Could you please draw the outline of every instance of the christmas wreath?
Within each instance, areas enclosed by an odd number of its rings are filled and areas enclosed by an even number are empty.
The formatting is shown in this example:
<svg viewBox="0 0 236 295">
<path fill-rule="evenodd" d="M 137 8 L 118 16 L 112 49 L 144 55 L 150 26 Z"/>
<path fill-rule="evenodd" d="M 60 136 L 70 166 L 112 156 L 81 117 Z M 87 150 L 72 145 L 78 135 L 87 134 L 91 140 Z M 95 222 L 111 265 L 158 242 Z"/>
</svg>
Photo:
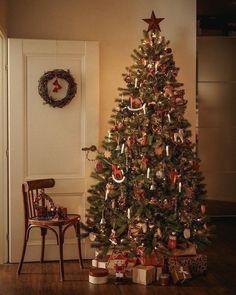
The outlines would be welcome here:
<svg viewBox="0 0 236 295">
<path fill-rule="evenodd" d="M 57 107 L 61 108 L 68 104 L 74 97 L 77 91 L 77 85 L 74 79 L 69 70 L 66 71 L 61 69 L 55 69 L 47 72 L 40 78 L 38 88 L 39 95 L 42 97 L 45 102 L 53 107 Z"/>
</svg>

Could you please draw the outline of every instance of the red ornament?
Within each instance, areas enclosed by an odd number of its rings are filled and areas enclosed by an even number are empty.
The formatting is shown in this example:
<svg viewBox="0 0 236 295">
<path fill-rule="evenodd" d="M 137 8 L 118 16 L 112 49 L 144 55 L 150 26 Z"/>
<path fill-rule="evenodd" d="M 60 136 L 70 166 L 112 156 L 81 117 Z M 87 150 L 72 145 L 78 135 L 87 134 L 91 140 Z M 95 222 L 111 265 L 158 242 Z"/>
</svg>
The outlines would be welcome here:
<svg viewBox="0 0 236 295">
<path fill-rule="evenodd" d="M 169 237 L 168 244 L 168 248 L 172 250 L 176 248 L 176 236 L 174 232 L 173 231 Z"/>
<path fill-rule="evenodd" d="M 177 171 L 176 170 L 172 170 L 169 175 L 171 183 L 174 185 L 175 185 L 178 175 Z"/>
<path fill-rule="evenodd" d="M 53 83 L 54 87 L 52 91 L 54 92 L 58 92 L 62 87 L 59 83 L 57 78 Z"/>
<path fill-rule="evenodd" d="M 112 174 L 115 178 L 119 180 L 123 178 L 123 173 L 122 169 L 121 169 L 117 166 L 113 164 L 112 165 Z"/>
<path fill-rule="evenodd" d="M 102 161 L 97 161 L 95 169 L 97 173 L 101 173 L 102 172 L 104 167 L 103 168 L 103 164 Z"/>
<path fill-rule="evenodd" d="M 163 19 L 164 21 L 164 18 L 156 18 L 154 11 L 152 11 L 151 18 L 149 19 L 143 19 L 144 22 L 145 20 L 146 24 L 147 22 L 149 26 L 148 27 L 148 31 L 152 30 L 153 31 L 161 31 L 159 24 Z"/>
</svg>

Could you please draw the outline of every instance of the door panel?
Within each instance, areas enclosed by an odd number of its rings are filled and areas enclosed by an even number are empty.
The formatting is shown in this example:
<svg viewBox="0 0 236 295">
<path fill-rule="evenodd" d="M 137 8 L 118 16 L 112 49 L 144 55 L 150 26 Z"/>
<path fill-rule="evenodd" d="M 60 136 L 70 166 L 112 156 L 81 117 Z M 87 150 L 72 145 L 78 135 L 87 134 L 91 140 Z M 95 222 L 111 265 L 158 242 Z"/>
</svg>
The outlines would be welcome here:
<svg viewBox="0 0 236 295">
<path fill-rule="evenodd" d="M 9 46 L 9 176 L 9 244 L 10 262 L 19 261 L 23 239 L 23 207 L 21 189 L 21 185 L 25 180 L 51 177 L 55 179 L 56 186 L 48 191 L 56 205 L 68 207 L 68 213 L 79 213 L 84 218 L 87 204 L 86 199 L 86 192 L 91 181 L 89 177 L 91 169 L 90 164 L 86 160 L 81 148 L 85 146 L 98 143 L 99 114 L 98 63 L 98 46 L 97 42 L 9 39 Z M 62 108 L 54 108 L 44 103 L 43 99 L 38 95 L 38 82 L 43 73 L 56 69 L 69 69 L 77 84 L 77 91 L 76 95 L 69 104 Z M 30 239 L 25 259 L 31 261 L 38 260 L 40 251 L 40 236 L 39 231 L 35 230 Z M 64 248 L 66 259 L 77 258 L 76 240 L 72 231 L 67 233 Z M 46 244 L 46 259 L 58 259 L 58 252 L 56 242 L 53 235 L 48 234 Z M 87 246 L 87 242 L 83 240 L 83 256 L 87 258 L 94 252 Z"/>
</svg>

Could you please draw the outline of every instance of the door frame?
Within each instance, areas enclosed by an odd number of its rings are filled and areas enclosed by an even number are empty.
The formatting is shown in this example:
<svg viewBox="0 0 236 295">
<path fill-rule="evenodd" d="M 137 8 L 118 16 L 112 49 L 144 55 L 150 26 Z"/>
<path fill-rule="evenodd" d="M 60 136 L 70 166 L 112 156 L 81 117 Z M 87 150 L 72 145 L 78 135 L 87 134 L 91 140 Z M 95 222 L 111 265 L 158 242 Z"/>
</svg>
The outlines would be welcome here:
<svg viewBox="0 0 236 295">
<path fill-rule="evenodd" d="M 1 159 L 0 178 L 0 264 L 8 262 L 8 111 L 7 88 L 7 38 L 4 33 L 0 29 L 0 99 L 0 137 L 0 155 Z"/>
</svg>

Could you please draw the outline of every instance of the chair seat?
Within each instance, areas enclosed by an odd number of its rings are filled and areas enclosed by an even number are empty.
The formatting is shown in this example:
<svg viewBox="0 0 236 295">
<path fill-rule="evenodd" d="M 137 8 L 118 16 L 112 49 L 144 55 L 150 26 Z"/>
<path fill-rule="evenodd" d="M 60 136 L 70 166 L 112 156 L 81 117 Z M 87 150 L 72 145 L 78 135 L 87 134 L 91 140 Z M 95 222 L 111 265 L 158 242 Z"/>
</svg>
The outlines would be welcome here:
<svg viewBox="0 0 236 295">
<path fill-rule="evenodd" d="M 28 223 L 32 225 L 39 226 L 63 226 L 69 224 L 76 224 L 79 220 L 80 222 L 80 215 L 76 214 L 67 214 L 67 218 L 65 219 L 43 219 L 36 217 L 28 219 Z"/>
</svg>

